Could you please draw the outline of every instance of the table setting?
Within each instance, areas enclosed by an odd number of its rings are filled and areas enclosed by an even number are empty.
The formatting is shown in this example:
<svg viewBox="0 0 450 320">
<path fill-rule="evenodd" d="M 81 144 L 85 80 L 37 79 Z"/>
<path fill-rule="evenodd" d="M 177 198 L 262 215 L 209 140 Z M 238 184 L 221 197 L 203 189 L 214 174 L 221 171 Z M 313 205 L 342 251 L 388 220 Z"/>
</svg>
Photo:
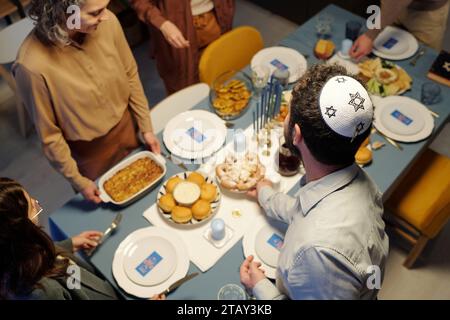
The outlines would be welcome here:
<svg viewBox="0 0 450 320">
<path fill-rule="evenodd" d="M 324 9 L 325 17 L 315 16 L 276 46 L 263 49 L 254 56 L 249 66 L 239 71 L 232 71 L 220 76 L 210 89 L 210 95 L 187 111 L 174 115 L 166 124 L 159 137 L 164 144 L 161 156 L 141 154 L 113 168 L 99 180 L 107 205 L 89 211 L 75 198 L 50 217 L 52 229 L 55 235 L 75 234 L 78 227 L 87 225 L 104 230 L 110 224 L 119 209 L 122 214 L 120 228 L 116 226 L 101 246 L 89 255 L 90 262 L 127 298 L 147 298 L 165 291 L 171 293 L 168 299 L 216 299 L 232 292 L 245 298 L 235 286 L 239 281 L 238 268 L 246 256 L 252 255 L 262 263 L 268 277 L 272 279 L 276 278 L 276 263 L 287 226 L 268 219 L 257 203 L 246 195 L 262 178 L 270 180 L 279 192 L 295 195 L 299 187 L 298 182 L 304 173 L 301 161 L 290 153 L 283 139 L 283 123 L 288 111 L 292 87 L 313 62 L 339 63 L 355 74 L 361 74 L 387 88 L 400 79 L 403 87 L 388 89 L 383 96 L 375 86 L 371 93 L 375 109 L 374 131 L 365 147 L 373 154 L 365 169 L 386 195 L 415 157 L 427 144 L 427 140 L 442 126 L 449 114 L 442 101 L 449 96 L 448 92 L 438 90 L 418 75 L 419 70 L 426 70 L 437 55 L 430 49 L 422 52 L 417 40 L 413 41 L 407 33 L 390 28 L 379 36 L 373 51 L 375 56 L 360 62 L 351 61 L 346 53 L 360 32 L 361 19 L 338 7 L 331 5 Z M 115 200 L 104 187 L 106 182 L 138 160 L 146 158 L 153 162 L 139 166 L 150 166 L 153 173 L 148 179 L 146 186 L 132 195 L 129 199 Z M 319 59 L 314 53 L 317 38 L 342 44 L 326 59 Z M 413 61 L 415 66 L 409 65 L 407 59 Z"/>
</svg>

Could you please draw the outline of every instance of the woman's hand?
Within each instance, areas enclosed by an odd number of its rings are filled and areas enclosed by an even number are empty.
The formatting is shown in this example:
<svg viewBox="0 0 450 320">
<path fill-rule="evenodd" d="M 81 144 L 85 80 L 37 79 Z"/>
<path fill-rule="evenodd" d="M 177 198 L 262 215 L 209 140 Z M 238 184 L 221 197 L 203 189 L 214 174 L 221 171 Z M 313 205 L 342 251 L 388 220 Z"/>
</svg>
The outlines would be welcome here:
<svg viewBox="0 0 450 320">
<path fill-rule="evenodd" d="M 91 249 L 97 246 L 98 242 L 103 234 L 102 232 L 96 231 L 85 231 L 76 236 L 72 237 L 73 252 L 74 251 L 75 252 L 81 249 Z"/>
<path fill-rule="evenodd" d="M 147 132 L 143 134 L 143 138 L 146 144 L 150 147 L 151 151 L 157 154 L 161 154 L 160 143 L 156 136 L 151 132 Z"/>
<path fill-rule="evenodd" d="M 372 50 L 373 46 L 373 40 L 365 34 L 363 34 L 357 38 L 354 43 L 349 52 L 350 57 L 356 60 L 358 60 L 369 54 Z"/>
<path fill-rule="evenodd" d="M 91 184 L 80 191 L 84 198 L 87 200 L 97 204 L 101 203 L 102 201 L 100 197 L 100 191 L 97 187 L 94 182 L 91 182 Z"/>
<path fill-rule="evenodd" d="M 160 29 L 165 38 L 169 43 L 172 47 L 179 49 L 186 48 L 190 46 L 189 41 L 186 40 L 181 32 L 176 25 L 171 22 L 167 20 L 161 25 Z"/>
<path fill-rule="evenodd" d="M 251 255 L 245 259 L 240 268 L 240 280 L 243 285 L 247 288 L 250 292 L 258 282 L 266 278 L 264 270 L 260 269 L 261 263 L 253 261 L 253 256 Z"/>
</svg>

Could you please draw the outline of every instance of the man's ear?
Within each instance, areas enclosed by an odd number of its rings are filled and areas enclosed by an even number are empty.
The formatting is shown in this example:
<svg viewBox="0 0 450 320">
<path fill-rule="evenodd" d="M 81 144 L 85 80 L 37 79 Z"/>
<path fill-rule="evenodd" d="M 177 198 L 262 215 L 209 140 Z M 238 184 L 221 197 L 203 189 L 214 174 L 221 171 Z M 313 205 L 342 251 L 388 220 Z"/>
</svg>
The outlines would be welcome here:
<svg viewBox="0 0 450 320">
<path fill-rule="evenodd" d="M 298 124 L 295 124 L 292 134 L 293 134 L 292 140 L 295 145 L 298 145 L 301 141 L 303 139 L 300 127 Z"/>
</svg>

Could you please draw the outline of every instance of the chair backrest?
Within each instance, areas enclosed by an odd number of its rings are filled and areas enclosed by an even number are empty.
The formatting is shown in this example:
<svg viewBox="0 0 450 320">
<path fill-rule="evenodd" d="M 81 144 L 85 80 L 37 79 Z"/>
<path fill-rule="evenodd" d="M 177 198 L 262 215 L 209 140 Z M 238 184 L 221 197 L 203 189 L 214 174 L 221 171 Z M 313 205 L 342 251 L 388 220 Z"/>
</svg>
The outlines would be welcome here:
<svg viewBox="0 0 450 320">
<path fill-rule="evenodd" d="M 163 130 L 168 121 L 175 115 L 190 109 L 205 98 L 209 96 L 209 92 L 210 90 L 208 85 L 204 83 L 200 83 L 185 88 L 169 96 L 153 107 L 150 112 L 151 119 L 154 133 L 158 133 Z"/>
<path fill-rule="evenodd" d="M 216 78 L 227 71 L 234 70 L 240 70 L 250 63 L 253 56 L 264 47 L 262 36 L 259 31 L 252 27 L 246 26 L 242 26 L 229 31 L 213 42 L 205 49 L 200 59 L 199 66 L 199 71 L 200 81 L 211 85 Z"/>
</svg>

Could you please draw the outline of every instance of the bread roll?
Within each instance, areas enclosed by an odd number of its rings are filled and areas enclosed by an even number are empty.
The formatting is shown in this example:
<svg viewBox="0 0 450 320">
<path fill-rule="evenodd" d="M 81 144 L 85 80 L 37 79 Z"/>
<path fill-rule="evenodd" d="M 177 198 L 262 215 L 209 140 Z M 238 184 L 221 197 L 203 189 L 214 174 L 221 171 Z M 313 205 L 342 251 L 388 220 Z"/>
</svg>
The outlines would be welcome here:
<svg viewBox="0 0 450 320">
<path fill-rule="evenodd" d="M 190 221 L 192 217 L 192 212 L 190 208 L 179 206 L 175 206 L 172 211 L 171 214 L 172 219 L 176 222 L 179 223 L 186 223 Z"/>
<path fill-rule="evenodd" d="M 184 180 L 176 176 L 169 179 L 166 184 L 166 191 L 169 193 L 173 193 L 173 192 L 175 188 L 180 182 L 184 181 Z"/>
<path fill-rule="evenodd" d="M 164 212 L 169 213 L 171 212 L 176 205 L 175 201 L 172 195 L 173 194 L 167 193 L 160 198 L 158 204 L 159 206 Z"/>
<path fill-rule="evenodd" d="M 210 202 L 214 201 L 216 198 L 217 194 L 217 190 L 216 186 L 210 183 L 204 183 L 201 187 L 201 194 L 200 198 L 203 200 Z"/>
<path fill-rule="evenodd" d="M 365 165 L 371 162 L 372 160 L 372 151 L 365 147 L 361 147 L 363 148 L 359 148 L 355 156 L 355 160 L 357 164 L 361 165 Z"/>
<path fill-rule="evenodd" d="M 191 172 L 187 178 L 187 182 L 188 181 L 192 182 L 196 184 L 200 187 L 205 183 L 205 178 L 200 173 L 196 172 Z"/>
<path fill-rule="evenodd" d="M 211 211 L 211 207 L 209 202 L 204 200 L 198 200 L 192 207 L 192 213 L 193 217 L 197 220 L 202 220 L 206 218 L 210 215 Z"/>
</svg>

